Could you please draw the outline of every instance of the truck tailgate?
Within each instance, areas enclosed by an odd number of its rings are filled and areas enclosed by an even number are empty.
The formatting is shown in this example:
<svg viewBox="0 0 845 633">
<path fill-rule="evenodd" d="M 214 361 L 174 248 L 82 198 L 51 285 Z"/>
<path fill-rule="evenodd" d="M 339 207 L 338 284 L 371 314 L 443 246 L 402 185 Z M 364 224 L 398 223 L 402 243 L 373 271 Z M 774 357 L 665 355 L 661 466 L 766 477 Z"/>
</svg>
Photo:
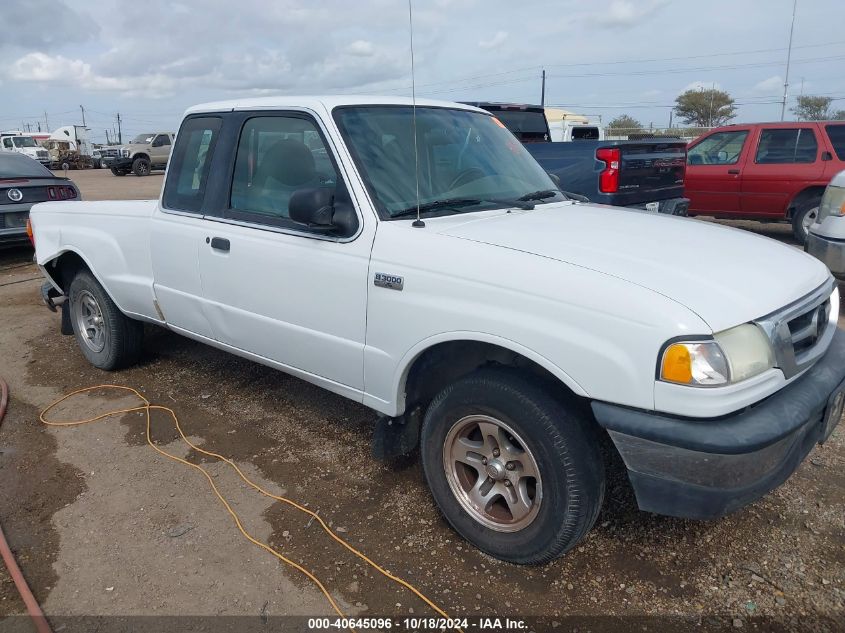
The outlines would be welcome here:
<svg viewBox="0 0 845 633">
<path fill-rule="evenodd" d="M 664 142 L 653 140 L 631 141 L 618 144 L 621 150 L 621 158 L 619 182 L 619 193 L 635 192 L 646 189 L 652 194 L 665 194 L 670 192 L 674 195 L 682 196 L 686 158 L 686 144 L 678 139 Z"/>
</svg>

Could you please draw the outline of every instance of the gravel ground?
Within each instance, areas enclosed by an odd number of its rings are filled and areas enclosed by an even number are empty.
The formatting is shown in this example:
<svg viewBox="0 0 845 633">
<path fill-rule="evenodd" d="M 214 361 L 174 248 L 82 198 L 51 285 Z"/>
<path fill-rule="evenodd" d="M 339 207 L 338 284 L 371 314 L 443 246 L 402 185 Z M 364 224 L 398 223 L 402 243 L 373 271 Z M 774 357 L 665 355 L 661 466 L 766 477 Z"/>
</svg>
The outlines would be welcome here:
<svg viewBox="0 0 845 633">
<path fill-rule="evenodd" d="M 817 447 L 787 484 L 747 508 L 716 522 L 692 522 L 638 512 L 623 474 L 613 471 L 604 509 L 594 529 L 576 549 L 552 564 L 531 568 L 508 565 L 482 555 L 457 537 L 439 516 L 426 489 L 417 462 L 391 469 L 370 459 L 373 412 L 296 379 L 163 331 L 149 329 L 141 366 L 108 375 L 86 364 L 71 338 L 58 334 L 58 317 L 44 309 L 39 300 L 28 249 L 0 250 L 0 373 L 11 383 L 11 407 L 0 433 L 0 520 L 24 571 L 49 616 L 157 614 L 226 615 L 331 614 L 328 603 L 310 581 L 243 539 L 202 478 L 193 470 L 161 458 L 145 443 L 142 418 L 136 414 L 73 429 L 47 429 L 38 423 L 38 411 L 60 395 L 77 388 L 104 383 L 132 385 L 152 401 L 175 408 L 186 431 L 199 445 L 225 453 L 265 486 L 309 504 L 345 538 L 393 572 L 414 583 L 452 615 L 546 616 L 538 630 L 573 630 L 568 616 L 618 616 L 622 619 L 587 619 L 579 630 L 681 630 L 677 621 L 624 619 L 639 616 L 685 616 L 706 626 L 785 631 L 837 631 L 845 618 L 845 435 L 842 424 L 825 446 Z M 421 601 L 381 577 L 334 544 L 301 514 L 249 491 L 224 468 L 208 465 L 251 531 L 318 575 L 350 615 L 431 614 Z M 117 178 L 105 171 L 71 172 L 86 199 L 157 196 L 162 176 Z M 126 402 L 104 392 L 78 397 L 66 411 L 77 418 Z M 161 446 L 197 462 L 200 456 L 184 449 L 165 417 L 156 415 L 152 431 Z M 19 614 L 23 608 L 4 570 L 0 570 L 0 616 Z M 790 242 L 786 225 L 730 223 Z"/>
</svg>

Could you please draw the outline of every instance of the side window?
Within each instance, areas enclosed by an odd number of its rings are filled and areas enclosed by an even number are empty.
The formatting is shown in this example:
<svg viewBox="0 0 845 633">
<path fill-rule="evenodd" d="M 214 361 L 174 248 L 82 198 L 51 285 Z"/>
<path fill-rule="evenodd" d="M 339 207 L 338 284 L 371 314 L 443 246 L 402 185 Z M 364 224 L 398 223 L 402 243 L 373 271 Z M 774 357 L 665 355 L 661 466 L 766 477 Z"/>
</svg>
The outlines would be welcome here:
<svg viewBox="0 0 845 633">
<path fill-rule="evenodd" d="M 811 163 L 816 161 L 818 146 L 813 130 L 808 128 L 788 129 L 762 129 L 755 162 L 761 164 Z"/>
<path fill-rule="evenodd" d="M 303 230 L 303 226 L 289 219 L 289 202 L 293 193 L 300 189 L 313 188 L 328 188 L 334 190 L 338 182 L 337 173 L 321 133 L 311 119 L 301 116 L 261 116 L 248 119 L 243 126 L 238 145 L 232 184 L 229 215 L 236 219 Z"/>
<path fill-rule="evenodd" d="M 171 160 L 164 191 L 163 206 L 168 209 L 187 211 L 197 213 L 201 211 L 206 182 L 214 149 L 221 125 L 221 119 L 217 117 L 199 117 L 187 119 L 180 128 L 179 141 L 175 146 Z"/>
<path fill-rule="evenodd" d="M 747 130 L 740 131 L 728 131 L 712 134 L 693 147 L 688 150 L 688 164 L 693 165 L 729 165 L 737 163 L 748 134 Z"/>
<path fill-rule="evenodd" d="M 4 147 L 9 149 L 13 149 L 13 145 L 12 141 L 9 137 L 5 137 L 4 139 L 3 137 L 3 145 Z"/>
<path fill-rule="evenodd" d="M 845 161 L 845 124 L 830 124 L 825 127 L 828 136 L 836 154 L 839 159 Z"/>
<path fill-rule="evenodd" d="M 168 146 L 171 144 L 169 136 L 165 134 L 162 134 L 157 136 L 153 143 L 153 146 L 158 147 L 164 146 Z"/>
</svg>

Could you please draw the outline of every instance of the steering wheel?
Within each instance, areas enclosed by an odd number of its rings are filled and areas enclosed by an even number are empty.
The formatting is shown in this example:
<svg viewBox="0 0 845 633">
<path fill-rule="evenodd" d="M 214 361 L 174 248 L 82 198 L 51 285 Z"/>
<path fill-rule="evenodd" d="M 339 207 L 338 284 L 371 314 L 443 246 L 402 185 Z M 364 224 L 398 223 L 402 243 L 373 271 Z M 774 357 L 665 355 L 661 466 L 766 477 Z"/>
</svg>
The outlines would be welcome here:
<svg viewBox="0 0 845 633">
<path fill-rule="evenodd" d="M 448 187 L 450 190 L 478 179 L 485 177 L 486 175 L 484 171 L 477 167 L 470 167 L 459 172 L 451 182 Z"/>
</svg>

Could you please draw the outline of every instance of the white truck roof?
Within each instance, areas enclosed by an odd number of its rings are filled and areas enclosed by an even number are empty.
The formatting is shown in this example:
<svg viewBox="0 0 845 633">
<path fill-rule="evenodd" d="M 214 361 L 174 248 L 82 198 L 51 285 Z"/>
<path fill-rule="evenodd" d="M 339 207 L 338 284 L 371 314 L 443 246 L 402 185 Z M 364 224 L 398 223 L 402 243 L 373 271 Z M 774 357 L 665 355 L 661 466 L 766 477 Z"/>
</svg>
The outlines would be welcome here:
<svg viewBox="0 0 845 633">
<path fill-rule="evenodd" d="M 352 105 L 402 105 L 409 106 L 413 105 L 413 100 L 408 97 L 385 96 L 337 95 L 283 96 L 237 99 L 199 104 L 188 108 L 185 112 L 185 116 L 195 113 L 210 112 L 217 112 L 247 109 L 278 109 L 290 107 L 314 109 L 323 107 L 329 110 L 337 106 Z M 480 112 L 488 115 L 486 111 L 470 106 L 453 102 L 427 99 L 416 99 L 416 106 L 422 106 L 445 107 Z"/>
</svg>

